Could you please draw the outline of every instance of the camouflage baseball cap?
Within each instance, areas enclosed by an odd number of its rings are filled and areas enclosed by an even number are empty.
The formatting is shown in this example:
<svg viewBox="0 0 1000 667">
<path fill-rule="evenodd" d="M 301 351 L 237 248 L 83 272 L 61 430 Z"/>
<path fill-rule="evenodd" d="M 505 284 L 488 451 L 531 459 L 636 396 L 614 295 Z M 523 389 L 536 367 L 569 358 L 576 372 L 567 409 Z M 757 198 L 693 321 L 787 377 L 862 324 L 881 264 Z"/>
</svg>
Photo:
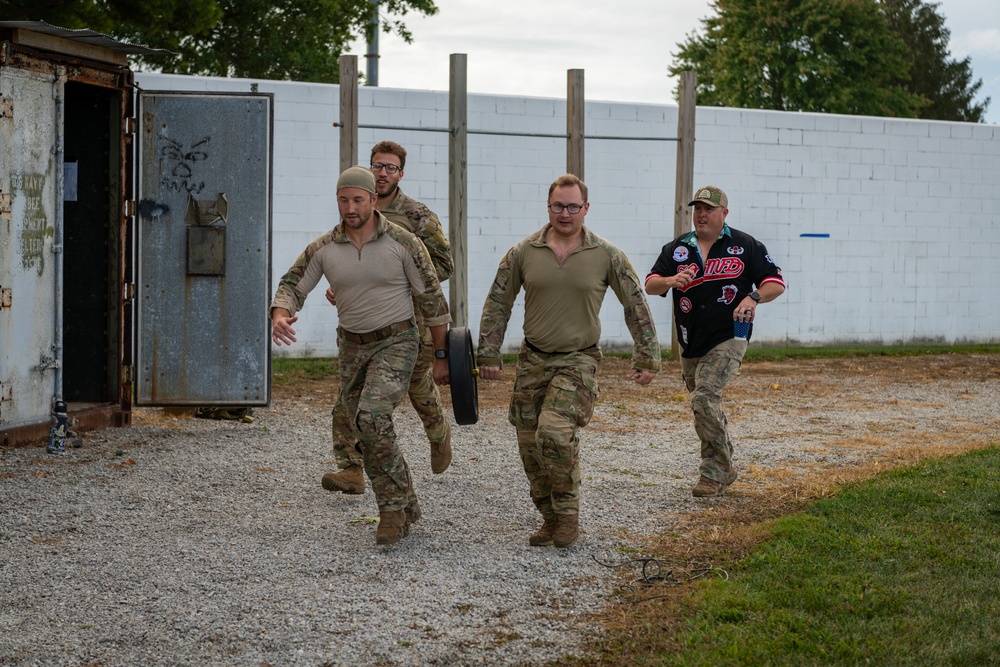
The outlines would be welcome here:
<svg viewBox="0 0 1000 667">
<path fill-rule="evenodd" d="M 712 185 L 708 185 L 697 190 L 692 201 L 688 205 L 692 206 L 697 202 L 702 202 L 714 208 L 720 207 L 724 208 L 728 208 L 728 198 L 724 191 L 719 187 Z"/>
</svg>

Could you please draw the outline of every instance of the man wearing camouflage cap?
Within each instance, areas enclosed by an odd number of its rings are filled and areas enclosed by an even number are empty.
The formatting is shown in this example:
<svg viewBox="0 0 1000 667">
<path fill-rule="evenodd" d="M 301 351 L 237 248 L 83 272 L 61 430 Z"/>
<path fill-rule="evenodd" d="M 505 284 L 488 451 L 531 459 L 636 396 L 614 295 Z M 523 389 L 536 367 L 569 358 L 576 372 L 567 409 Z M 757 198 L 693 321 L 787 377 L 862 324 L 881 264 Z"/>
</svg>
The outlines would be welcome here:
<svg viewBox="0 0 1000 667">
<path fill-rule="evenodd" d="M 524 338 L 519 352 L 508 419 L 516 429 L 519 451 L 530 488 L 531 499 L 543 518 L 543 525 L 528 538 L 531 546 L 570 547 L 579 537 L 580 483 L 579 430 L 591 420 L 598 392 L 597 373 L 602 356 L 598 343 L 601 335 L 600 307 L 609 287 L 624 307 L 625 320 L 634 341 L 630 379 L 647 386 L 660 368 L 660 351 L 653 320 L 639 280 L 624 252 L 583 226 L 589 207 L 587 186 L 575 175 L 565 174 L 550 185 L 547 206 L 549 223 L 520 242 L 504 255 L 483 309 L 478 350 L 480 377 L 487 380 L 501 379 L 501 350 L 512 307 L 522 287 L 525 291 Z"/>
<path fill-rule="evenodd" d="M 403 193 L 399 186 L 404 174 L 407 153 L 404 147 L 394 141 L 381 141 L 372 147 L 370 157 L 370 168 L 376 180 L 377 208 L 390 222 L 400 225 L 417 236 L 427 250 L 440 282 L 448 280 L 453 273 L 454 264 L 448 239 L 436 214 L 425 205 Z M 442 473 L 449 467 L 452 458 L 450 426 L 442 406 L 440 393 L 434 381 L 432 370 L 435 355 L 444 355 L 446 351 L 435 347 L 429 331 L 417 309 L 416 314 L 421 340 L 421 346 L 408 391 L 410 402 L 420 418 L 431 446 L 431 469 L 436 474 Z M 325 489 L 351 494 L 364 492 L 364 478 L 361 472 L 360 456 L 355 449 L 349 421 L 345 415 L 334 415 L 334 452 L 339 472 L 324 475 L 322 482 Z M 332 289 L 326 291 L 326 298 L 335 305 Z"/>
<path fill-rule="evenodd" d="M 781 270 L 773 261 L 764 245 L 745 232 L 730 227 L 725 221 L 729 211 L 727 194 L 718 187 L 710 185 L 697 190 L 689 206 L 693 206 L 694 230 L 679 236 L 664 247 L 644 283 L 647 294 L 664 296 L 673 288 L 675 326 L 682 350 L 681 365 L 683 379 L 690 393 L 696 431 L 701 441 L 700 479 L 691 492 L 696 497 L 722 496 L 738 476 L 732 462 L 733 447 L 722 406 L 721 392 L 737 374 L 747 347 L 759 304 L 773 301 L 786 290 Z"/>
<path fill-rule="evenodd" d="M 397 444 L 391 413 L 405 396 L 421 343 L 413 312 L 416 303 L 437 347 L 444 348 L 450 315 L 437 276 L 422 244 L 414 235 L 388 221 L 374 208 L 377 199 L 375 178 L 369 170 L 358 166 L 343 171 L 336 186 L 341 223 L 311 243 L 282 278 L 271 305 L 272 339 L 277 346 L 296 342 L 293 326 L 309 292 L 325 277 L 333 291 L 339 317 L 338 340 L 341 383 L 337 409 L 349 415 L 379 507 L 380 519 L 376 535 L 376 544 L 393 544 L 407 535 L 411 524 L 420 518 L 421 512 L 406 461 Z M 435 360 L 433 370 L 435 382 L 442 384 L 449 382 L 447 361 Z"/>
</svg>

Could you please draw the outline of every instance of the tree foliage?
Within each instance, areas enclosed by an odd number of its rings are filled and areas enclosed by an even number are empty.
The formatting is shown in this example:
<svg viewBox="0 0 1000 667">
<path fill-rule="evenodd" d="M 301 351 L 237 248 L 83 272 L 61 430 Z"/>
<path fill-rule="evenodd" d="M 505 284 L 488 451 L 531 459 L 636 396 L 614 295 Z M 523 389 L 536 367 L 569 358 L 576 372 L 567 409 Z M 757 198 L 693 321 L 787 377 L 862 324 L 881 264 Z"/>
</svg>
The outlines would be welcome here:
<svg viewBox="0 0 1000 667">
<path fill-rule="evenodd" d="M 167 55 L 143 56 L 141 63 L 174 73 L 323 82 L 336 82 L 339 75 L 339 58 L 350 42 L 358 36 L 370 34 L 373 5 L 370 0 L 0 0 L 0 14 L 7 20 L 41 20 L 67 28 L 87 28 L 136 43 L 172 51 Z M 437 11 L 434 0 L 380 0 L 380 26 L 383 31 L 400 35 L 407 43 L 413 39 L 401 18 L 413 11 L 433 16 Z"/>
<path fill-rule="evenodd" d="M 952 58 L 948 46 L 950 32 L 944 25 L 944 18 L 937 12 L 938 4 L 926 4 L 921 0 L 880 0 L 880 5 L 887 19 L 890 30 L 901 38 L 907 46 L 907 58 L 909 66 L 909 81 L 903 83 L 909 90 L 930 100 L 919 116 L 926 119 L 983 122 L 990 102 L 989 96 L 981 103 L 976 103 L 974 98 L 982 86 L 982 79 L 974 82 L 969 56 L 959 62 Z"/>
<path fill-rule="evenodd" d="M 980 120 L 987 105 L 969 106 L 981 82 L 970 86 L 971 74 L 968 59 L 957 63 L 949 59 L 947 48 L 948 33 L 933 6 L 924 5 L 921 0 L 716 0 L 713 6 L 717 13 L 702 20 L 704 33 L 690 35 L 679 47 L 671 75 L 690 69 L 697 73 L 697 101 L 703 105 L 885 116 Z"/>
</svg>

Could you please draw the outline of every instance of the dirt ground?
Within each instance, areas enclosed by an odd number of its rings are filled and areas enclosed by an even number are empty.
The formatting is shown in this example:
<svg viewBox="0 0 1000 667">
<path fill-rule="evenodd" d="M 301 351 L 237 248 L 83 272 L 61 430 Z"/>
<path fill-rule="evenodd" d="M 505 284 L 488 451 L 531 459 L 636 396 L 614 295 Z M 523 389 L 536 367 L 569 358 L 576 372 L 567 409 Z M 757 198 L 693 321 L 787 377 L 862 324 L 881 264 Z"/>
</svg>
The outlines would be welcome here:
<svg viewBox="0 0 1000 667">
<path fill-rule="evenodd" d="M 819 442 L 815 450 L 852 450 L 859 455 L 844 466 L 844 457 L 820 457 L 805 473 L 800 463 L 792 467 L 761 467 L 741 462 L 755 479 L 765 481 L 727 494 L 739 501 L 714 505 L 707 510 L 685 518 L 691 530 L 685 539 L 670 539 L 656 548 L 676 554 L 704 542 L 706 529 L 719 549 L 737 552 L 757 540 L 747 527 L 801 507 L 802 503 L 828 495 L 848 483 L 872 476 L 892 467 L 996 444 L 1000 387 L 1000 356 L 984 354 L 947 354 L 911 356 L 872 356 L 801 360 L 745 362 L 737 379 L 724 392 L 724 407 L 731 424 L 752 420 L 761 421 L 777 435 Z M 668 361 L 650 387 L 640 388 L 625 377 L 629 367 L 629 360 L 607 356 L 601 367 L 599 404 L 615 406 L 617 414 L 690 421 L 690 409 L 678 362 Z M 507 409 L 513 383 L 513 369 L 507 366 L 502 381 L 478 381 L 480 411 Z M 336 375 L 319 380 L 303 380 L 273 388 L 276 399 L 316 395 L 333 395 L 338 383 Z M 619 419 L 612 424 L 596 418 L 586 429 L 622 429 Z M 949 415 L 950 424 L 934 417 L 935 411 Z M 441 393 L 450 411 L 448 390 Z"/>
</svg>

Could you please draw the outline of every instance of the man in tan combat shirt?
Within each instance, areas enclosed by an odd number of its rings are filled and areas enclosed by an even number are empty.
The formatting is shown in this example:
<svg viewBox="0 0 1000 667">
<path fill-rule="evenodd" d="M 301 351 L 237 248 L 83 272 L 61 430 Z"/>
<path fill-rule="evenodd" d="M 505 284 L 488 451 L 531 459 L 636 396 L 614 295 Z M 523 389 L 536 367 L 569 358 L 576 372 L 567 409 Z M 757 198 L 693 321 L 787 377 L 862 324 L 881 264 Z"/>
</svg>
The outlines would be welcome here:
<svg viewBox="0 0 1000 667">
<path fill-rule="evenodd" d="M 422 203 L 404 194 L 398 185 L 404 174 L 407 152 L 399 143 L 382 140 L 371 149 L 370 166 L 376 181 L 376 208 L 391 222 L 401 226 L 417 236 L 427 250 L 439 281 L 443 282 L 451 277 L 454 267 L 449 241 L 436 214 Z M 449 466 L 452 458 L 450 425 L 441 404 L 441 396 L 432 374 L 432 367 L 436 353 L 444 358 L 445 351 L 435 348 L 429 331 L 420 316 L 419 310 L 415 309 L 421 341 L 421 347 L 408 390 L 410 401 L 421 420 L 431 446 L 431 469 L 436 474 L 443 473 Z M 340 472 L 323 475 L 323 487 L 329 490 L 352 494 L 364 492 L 364 477 L 360 473 L 361 463 L 346 415 L 336 415 L 334 422 L 335 459 Z M 330 302 L 336 304 L 329 288 L 326 295 Z"/>
<path fill-rule="evenodd" d="M 578 430 L 590 421 L 598 392 L 597 371 L 603 357 L 599 346 L 601 305 L 609 286 L 623 305 L 626 323 L 634 341 L 630 378 L 641 385 L 649 384 L 660 367 L 660 351 L 653 320 L 638 278 L 624 252 L 583 226 L 589 207 L 587 186 L 575 175 L 565 173 L 550 186 L 547 204 L 549 223 L 511 248 L 501 261 L 482 313 L 478 354 L 480 377 L 489 381 L 501 378 L 501 348 L 514 302 L 522 287 L 525 291 L 524 338 L 518 356 L 509 419 L 516 429 L 519 451 L 530 486 L 530 497 L 543 518 L 543 525 L 529 537 L 529 545 L 570 547 L 579 537 L 580 471 Z"/>
<path fill-rule="evenodd" d="M 393 544 L 409 534 L 410 525 L 422 516 L 407 463 L 397 444 L 392 414 L 406 394 L 421 343 L 414 315 L 414 304 L 418 306 L 437 348 L 444 348 L 450 315 L 440 285 L 424 247 L 412 233 L 387 221 L 375 208 L 377 197 L 375 179 L 369 169 L 353 166 L 342 173 L 336 186 L 341 223 L 308 245 L 281 280 L 271 305 L 272 339 L 276 345 L 295 343 L 294 323 L 308 295 L 324 277 L 330 284 L 337 304 L 340 389 L 333 415 L 349 415 L 353 437 L 363 456 L 364 467 L 375 493 L 380 515 L 375 543 L 384 545 Z M 436 358 L 433 369 L 435 382 L 446 384 L 450 379 L 446 360 Z"/>
</svg>

